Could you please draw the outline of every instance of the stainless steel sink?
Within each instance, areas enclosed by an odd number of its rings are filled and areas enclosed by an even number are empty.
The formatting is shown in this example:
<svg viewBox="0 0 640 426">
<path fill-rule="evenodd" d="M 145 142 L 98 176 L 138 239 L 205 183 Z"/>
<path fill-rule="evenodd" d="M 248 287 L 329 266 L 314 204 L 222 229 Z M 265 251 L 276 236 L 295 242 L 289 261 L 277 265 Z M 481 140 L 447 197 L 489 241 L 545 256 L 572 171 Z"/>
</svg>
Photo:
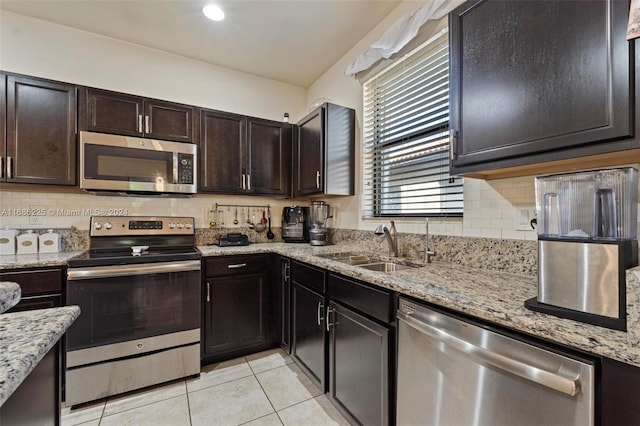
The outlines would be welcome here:
<svg viewBox="0 0 640 426">
<path fill-rule="evenodd" d="M 360 265 L 357 265 L 362 268 L 374 271 L 385 272 L 385 273 L 403 270 L 414 268 L 413 266 L 398 264 L 390 262 L 380 262 L 376 263 L 372 263 Z"/>
<path fill-rule="evenodd" d="M 334 253 L 319 255 L 317 256 L 324 258 L 348 264 L 353 265 L 358 265 L 367 264 L 377 260 L 373 259 L 367 255 L 362 254 L 358 253 L 348 252 L 344 252 L 342 253 Z"/>
<path fill-rule="evenodd" d="M 417 267 L 415 266 L 408 265 L 386 261 L 380 259 L 369 255 L 355 252 L 339 252 L 337 253 L 319 254 L 318 257 L 328 259 L 374 271 L 389 273 L 390 272 L 399 271 Z"/>
</svg>

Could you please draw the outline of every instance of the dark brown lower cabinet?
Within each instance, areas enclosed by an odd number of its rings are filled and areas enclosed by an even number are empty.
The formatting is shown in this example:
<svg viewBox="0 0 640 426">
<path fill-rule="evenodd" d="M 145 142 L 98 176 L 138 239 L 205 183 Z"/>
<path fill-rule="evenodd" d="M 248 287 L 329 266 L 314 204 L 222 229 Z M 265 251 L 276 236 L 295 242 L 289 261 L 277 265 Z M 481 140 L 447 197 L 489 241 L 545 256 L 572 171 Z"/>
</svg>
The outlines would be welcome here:
<svg viewBox="0 0 640 426">
<path fill-rule="evenodd" d="M 292 287 L 292 355 L 297 364 L 301 367 L 309 377 L 322 391 L 326 391 L 326 337 L 324 321 L 324 316 L 326 301 L 324 296 L 299 284 L 294 279 Z"/>
<path fill-rule="evenodd" d="M 208 300 L 208 308 L 206 314 L 208 330 L 205 340 L 207 353 L 221 352 L 264 343 L 266 339 L 266 311 L 264 305 L 266 286 L 266 276 L 262 274 L 247 275 L 207 279 L 207 284 L 210 288 Z"/>
<path fill-rule="evenodd" d="M 640 368 L 627 364 L 606 358 L 602 358 L 602 365 L 600 389 L 601 402 L 600 407 L 601 426 L 637 426 L 640 422 Z"/>
<path fill-rule="evenodd" d="M 277 340 L 272 330 L 274 326 L 271 288 L 265 255 L 252 255 L 250 256 L 228 256 L 205 259 L 205 279 L 203 285 L 202 304 L 203 302 L 202 353 L 203 361 L 212 362 L 260 351 L 277 344 Z"/>
<path fill-rule="evenodd" d="M 4 404 L 0 408 L 0 426 L 18 426 L 33 425 L 46 426 L 50 425 L 55 426 L 60 425 L 59 370 L 59 344 L 56 344 L 25 379 Z"/>
<path fill-rule="evenodd" d="M 62 340 L 49 351 L 0 409 L 0 425 L 4 426 L 43 425 L 60 425 L 60 403 L 63 390 L 62 375 Z M 21 288 L 21 301 L 8 312 L 14 312 L 57 307 L 62 306 L 63 298 L 63 268 L 57 268 L 12 270 L 0 272 L 0 281 L 10 281 L 18 283 Z"/>
<path fill-rule="evenodd" d="M 343 411 L 362 425 L 372 426 L 389 424 L 389 352 L 390 332 L 389 328 L 381 325 L 346 307 L 334 302 L 330 302 L 327 316 L 329 332 L 329 365 L 330 399 Z"/>
</svg>

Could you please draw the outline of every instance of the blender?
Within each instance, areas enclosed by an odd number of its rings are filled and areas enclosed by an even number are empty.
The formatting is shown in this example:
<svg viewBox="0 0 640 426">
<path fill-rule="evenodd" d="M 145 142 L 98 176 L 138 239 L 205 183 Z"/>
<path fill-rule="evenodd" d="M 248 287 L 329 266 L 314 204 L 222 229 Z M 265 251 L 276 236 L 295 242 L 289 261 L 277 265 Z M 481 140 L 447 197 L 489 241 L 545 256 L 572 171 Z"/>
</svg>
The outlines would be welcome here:
<svg viewBox="0 0 640 426">
<path fill-rule="evenodd" d="M 311 201 L 309 210 L 310 214 L 310 222 L 309 235 L 310 245 L 317 246 L 323 246 L 327 244 L 327 238 L 328 230 L 326 226 L 326 221 L 333 216 L 330 215 L 330 207 L 325 201 Z"/>
</svg>

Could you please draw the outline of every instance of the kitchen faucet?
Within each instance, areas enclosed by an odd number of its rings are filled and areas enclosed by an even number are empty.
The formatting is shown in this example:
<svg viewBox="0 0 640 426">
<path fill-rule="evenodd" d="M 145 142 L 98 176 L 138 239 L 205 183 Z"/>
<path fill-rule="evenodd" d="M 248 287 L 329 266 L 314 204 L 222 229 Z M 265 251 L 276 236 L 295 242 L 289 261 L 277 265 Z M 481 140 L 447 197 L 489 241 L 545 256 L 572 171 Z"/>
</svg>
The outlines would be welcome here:
<svg viewBox="0 0 640 426">
<path fill-rule="evenodd" d="M 429 221 L 427 217 L 425 220 L 425 249 L 424 258 L 425 263 L 431 263 L 431 257 L 436 255 L 435 251 L 429 250 Z"/>
<path fill-rule="evenodd" d="M 389 245 L 389 255 L 392 257 L 398 257 L 398 251 L 396 230 L 394 221 L 392 219 L 391 223 L 391 227 L 390 231 L 385 225 L 379 225 L 374 232 L 377 235 L 382 235 L 384 234 L 386 238 Z"/>
</svg>

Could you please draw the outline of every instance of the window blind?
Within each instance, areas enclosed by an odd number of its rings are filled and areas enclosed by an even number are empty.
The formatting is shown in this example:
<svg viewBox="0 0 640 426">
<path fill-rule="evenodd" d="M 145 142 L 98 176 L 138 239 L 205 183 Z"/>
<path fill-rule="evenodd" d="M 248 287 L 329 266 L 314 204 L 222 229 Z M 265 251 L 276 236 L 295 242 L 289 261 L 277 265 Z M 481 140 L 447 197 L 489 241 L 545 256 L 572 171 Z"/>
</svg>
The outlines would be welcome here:
<svg viewBox="0 0 640 426">
<path fill-rule="evenodd" d="M 448 30 L 442 32 L 364 84 L 364 159 L 363 163 L 364 183 L 363 217 L 398 216 L 461 216 L 463 211 L 463 198 L 462 179 L 451 177 L 449 173 L 449 104 L 448 73 L 449 69 Z"/>
</svg>

